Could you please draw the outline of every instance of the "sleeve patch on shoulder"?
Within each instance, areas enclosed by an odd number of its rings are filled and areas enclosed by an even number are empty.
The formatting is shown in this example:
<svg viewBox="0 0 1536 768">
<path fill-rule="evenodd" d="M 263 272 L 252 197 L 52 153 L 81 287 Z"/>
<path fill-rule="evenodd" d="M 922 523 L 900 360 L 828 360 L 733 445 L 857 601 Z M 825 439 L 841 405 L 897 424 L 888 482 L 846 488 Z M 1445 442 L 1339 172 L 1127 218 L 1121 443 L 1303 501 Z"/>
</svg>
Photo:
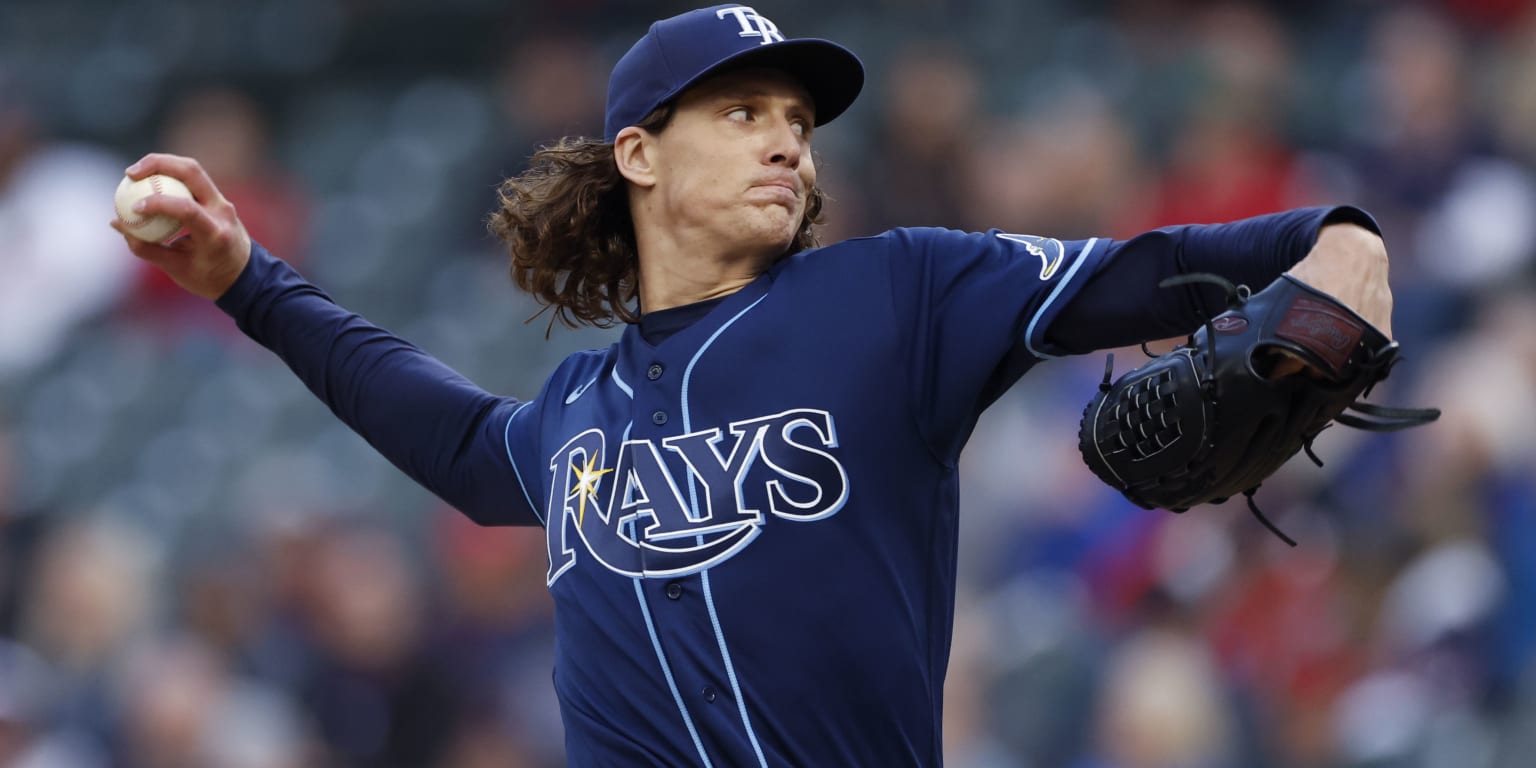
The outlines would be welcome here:
<svg viewBox="0 0 1536 768">
<path fill-rule="evenodd" d="M 1064 248 L 1061 240 L 1030 235 L 1003 233 L 995 235 L 1001 239 L 1022 245 L 1026 251 L 1040 258 L 1042 266 L 1038 276 L 1041 281 L 1047 281 L 1057 274 L 1064 260 Z"/>
</svg>

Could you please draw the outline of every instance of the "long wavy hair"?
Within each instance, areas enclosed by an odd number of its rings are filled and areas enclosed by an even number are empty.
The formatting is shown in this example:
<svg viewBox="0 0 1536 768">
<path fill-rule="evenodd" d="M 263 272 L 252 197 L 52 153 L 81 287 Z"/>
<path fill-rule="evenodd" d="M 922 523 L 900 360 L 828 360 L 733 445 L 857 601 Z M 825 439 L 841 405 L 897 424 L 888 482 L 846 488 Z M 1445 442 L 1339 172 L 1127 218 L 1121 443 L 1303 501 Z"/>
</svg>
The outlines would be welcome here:
<svg viewBox="0 0 1536 768">
<path fill-rule="evenodd" d="M 553 309 L 551 328 L 556 320 L 571 328 L 587 325 L 603 328 L 638 321 L 638 259 L 634 227 L 630 213 L 627 181 L 618 171 L 612 143 L 589 138 L 566 138 L 536 151 L 527 170 L 502 182 L 498 189 L 499 208 L 488 217 L 487 229 L 506 244 L 511 260 L 511 276 L 516 286 L 533 295 L 546 311 Z M 814 186 L 809 193 L 805 215 L 793 241 L 781 258 L 818 245 L 815 228 L 820 223 L 825 196 Z M 659 134 L 670 122 L 675 110 L 669 103 L 652 112 L 638 127 Z"/>
</svg>

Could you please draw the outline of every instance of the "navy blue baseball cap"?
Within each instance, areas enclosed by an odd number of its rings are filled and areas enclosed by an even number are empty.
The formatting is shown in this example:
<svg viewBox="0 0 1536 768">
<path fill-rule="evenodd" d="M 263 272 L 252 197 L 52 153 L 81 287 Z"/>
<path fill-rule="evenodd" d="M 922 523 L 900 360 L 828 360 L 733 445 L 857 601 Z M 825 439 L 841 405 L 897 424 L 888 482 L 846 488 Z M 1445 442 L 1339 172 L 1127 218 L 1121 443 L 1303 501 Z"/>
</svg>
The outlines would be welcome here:
<svg viewBox="0 0 1536 768">
<path fill-rule="evenodd" d="M 799 80 L 809 92 L 815 107 L 815 125 L 823 125 L 847 110 L 860 92 L 864 79 L 864 68 L 857 56 L 844 47 L 827 40 L 811 38 L 785 39 L 775 24 L 748 6 L 730 4 L 695 10 L 653 23 L 646 34 L 615 64 L 608 86 L 604 138 L 611 143 L 622 128 L 640 123 L 651 112 L 710 75 L 746 67 L 762 67 L 784 71 Z"/>
</svg>

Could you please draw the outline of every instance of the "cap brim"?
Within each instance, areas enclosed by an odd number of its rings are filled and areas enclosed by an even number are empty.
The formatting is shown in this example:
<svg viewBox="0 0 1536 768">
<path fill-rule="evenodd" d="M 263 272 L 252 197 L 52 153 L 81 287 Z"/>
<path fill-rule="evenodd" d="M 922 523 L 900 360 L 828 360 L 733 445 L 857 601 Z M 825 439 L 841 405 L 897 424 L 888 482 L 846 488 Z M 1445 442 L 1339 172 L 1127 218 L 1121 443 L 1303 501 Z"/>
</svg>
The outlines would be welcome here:
<svg viewBox="0 0 1536 768">
<path fill-rule="evenodd" d="M 862 62 L 850 50 L 828 40 L 813 38 L 797 38 L 736 53 L 717 62 L 679 88 L 664 101 L 669 101 L 707 78 L 727 72 L 746 68 L 761 67 L 783 71 L 800 81 L 809 93 L 815 106 L 815 126 L 824 125 L 840 115 L 855 101 L 862 89 L 865 76 Z"/>
</svg>

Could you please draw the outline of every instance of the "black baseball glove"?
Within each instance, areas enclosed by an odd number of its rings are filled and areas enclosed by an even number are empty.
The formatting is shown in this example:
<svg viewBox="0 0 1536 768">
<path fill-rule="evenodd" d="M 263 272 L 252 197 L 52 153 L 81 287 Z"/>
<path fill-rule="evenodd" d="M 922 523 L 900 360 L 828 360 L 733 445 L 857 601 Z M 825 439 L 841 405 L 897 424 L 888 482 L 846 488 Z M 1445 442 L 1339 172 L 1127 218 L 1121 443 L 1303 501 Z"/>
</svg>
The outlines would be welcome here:
<svg viewBox="0 0 1536 768">
<path fill-rule="evenodd" d="M 1107 361 L 1104 381 L 1085 409 L 1080 428 L 1080 449 L 1087 464 L 1098 477 L 1140 506 L 1182 512 L 1197 504 L 1221 502 L 1242 492 L 1251 509 L 1268 528 L 1294 546 L 1295 542 L 1266 521 L 1251 498 L 1262 482 L 1301 449 L 1321 466 L 1311 447 L 1312 440 L 1333 421 L 1371 431 L 1391 431 L 1425 424 L 1439 417 L 1439 410 L 1391 408 L 1359 402 L 1398 360 L 1398 345 L 1336 299 L 1286 275 L 1255 295 L 1215 275 L 1195 274 L 1166 279 L 1163 287 L 1198 282 L 1214 282 L 1228 289 L 1229 309 L 1209 321 L 1182 346 L 1155 358 L 1111 383 L 1113 356 Z M 1306 363 L 1307 372 L 1273 377 L 1273 368 L 1289 355 Z"/>
</svg>

